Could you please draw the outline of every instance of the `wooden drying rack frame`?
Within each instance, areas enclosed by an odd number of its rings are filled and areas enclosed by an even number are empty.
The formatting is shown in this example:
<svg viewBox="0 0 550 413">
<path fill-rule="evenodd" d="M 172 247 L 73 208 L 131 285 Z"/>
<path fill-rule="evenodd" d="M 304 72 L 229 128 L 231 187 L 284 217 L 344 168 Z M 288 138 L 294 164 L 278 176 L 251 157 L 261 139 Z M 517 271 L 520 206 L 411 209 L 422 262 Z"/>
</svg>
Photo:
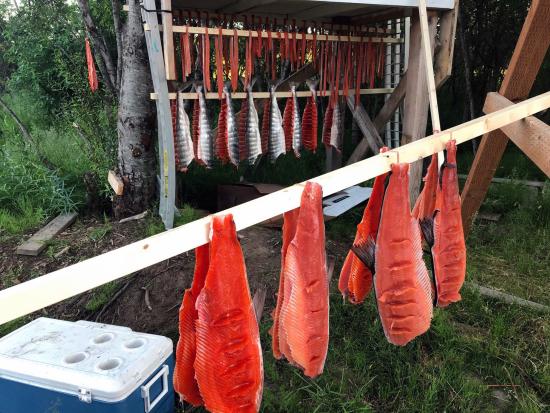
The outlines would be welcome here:
<svg viewBox="0 0 550 413">
<path fill-rule="evenodd" d="M 119 279 L 132 273 L 193 249 L 208 242 L 210 229 L 211 215 L 181 226 L 89 259 L 0 291 L 0 325 L 109 282 Z M 387 172 L 391 170 L 391 164 L 397 161 L 411 163 L 443 150 L 446 142 L 453 139 L 460 144 L 486 133 L 511 125 L 524 125 L 525 121 L 519 121 L 550 107 L 550 91 L 517 104 L 511 104 L 500 110 L 447 130 L 317 177 L 310 180 L 323 186 L 323 196 L 328 196 Z M 259 223 L 298 207 L 305 181 L 251 201 L 220 212 L 215 215 L 233 214 L 237 230 L 241 230 Z"/>
</svg>

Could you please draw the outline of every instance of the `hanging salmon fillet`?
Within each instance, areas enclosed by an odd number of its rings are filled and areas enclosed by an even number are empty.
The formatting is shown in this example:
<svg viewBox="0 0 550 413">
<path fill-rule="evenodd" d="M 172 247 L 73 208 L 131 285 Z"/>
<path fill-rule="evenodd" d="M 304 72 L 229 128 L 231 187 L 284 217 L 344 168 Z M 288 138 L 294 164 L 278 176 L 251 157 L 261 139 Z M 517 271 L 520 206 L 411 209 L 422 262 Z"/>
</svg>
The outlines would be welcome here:
<svg viewBox="0 0 550 413">
<path fill-rule="evenodd" d="M 212 237 L 210 253 L 210 264 L 205 284 L 196 301 L 198 316 L 196 323 L 196 341 L 195 376 L 207 411 L 218 413 L 233 412 L 258 412 L 261 403 L 263 384 L 263 365 L 258 326 L 249 290 L 244 259 L 232 215 L 214 216 L 212 223 Z"/>
<path fill-rule="evenodd" d="M 176 360 L 173 378 L 174 386 L 174 390 L 180 395 L 181 399 L 195 406 L 201 406 L 203 403 L 195 377 L 194 363 L 196 354 L 196 334 L 195 325 L 198 315 L 195 305 L 198 296 L 204 285 L 205 280 L 209 265 L 209 243 L 195 249 L 195 268 L 193 280 L 191 288 L 186 290 L 183 297 L 182 304 L 179 310 L 179 338 L 176 349 Z"/>
<path fill-rule="evenodd" d="M 283 239 L 281 253 L 281 267 L 279 285 L 276 307 L 273 313 L 273 325 L 270 331 L 272 338 L 272 350 L 275 358 L 280 359 L 286 356 L 289 361 L 292 362 L 290 350 L 286 341 L 286 332 L 282 328 L 280 320 L 281 309 L 284 301 L 285 281 L 285 274 L 284 270 L 286 253 L 291 242 L 295 236 L 299 213 L 299 209 L 295 209 L 288 212 L 284 213 L 284 218 L 282 232 Z"/>
<path fill-rule="evenodd" d="M 213 136 L 207 111 L 206 101 L 201 83 L 195 84 L 195 89 L 198 95 L 198 99 L 196 100 L 194 105 L 193 126 L 193 141 L 195 148 L 195 155 L 197 162 L 209 168 L 212 166 L 213 156 Z"/>
<path fill-rule="evenodd" d="M 185 109 L 184 101 L 182 92 L 178 92 L 177 97 L 177 111 L 176 124 L 175 143 L 174 147 L 175 151 L 175 159 L 177 168 L 182 172 L 186 172 L 190 163 L 192 162 L 195 156 L 189 118 Z"/>
<path fill-rule="evenodd" d="M 98 82 L 97 75 L 89 41 L 89 40 L 86 36 L 85 41 L 85 51 L 87 63 L 88 73 L 88 79 L 91 91 L 94 92 L 98 89 Z"/>
<path fill-rule="evenodd" d="M 285 153 L 285 136 L 283 128 L 282 117 L 278 104 L 276 94 L 277 83 L 272 83 L 270 87 L 269 133 L 268 148 L 269 159 L 271 163 L 275 163 L 279 156 Z"/>
<path fill-rule="evenodd" d="M 340 274 L 339 283 L 339 289 L 344 298 L 348 298 L 351 303 L 356 304 L 362 303 L 372 288 L 373 278 L 373 268 L 368 267 L 350 250 L 345 260 Z M 361 221 L 357 226 L 357 230 L 353 245 L 362 246 L 369 242 L 374 243 L 377 237 L 385 189 L 385 185 L 388 173 L 375 177 L 373 189 Z M 388 147 L 382 147 L 380 153 L 388 152 Z"/>
<path fill-rule="evenodd" d="M 261 129 L 261 146 L 263 154 L 267 154 L 268 150 L 270 133 L 271 103 L 271 99 L 265 99 L 263 107 L 263 113 Z"/>
<path fill-rule="evenodd" d="M 412 217 L 410 212 L 408 164 L 392 164 L 391 173 L 382 208 L 380 225 L 376 242 L 374 283 L 379 313 L 384 332 L 389 342 L 393 344 L 403 346 L 429 329 L 433 311 L 431 283 L 423 258 L 420 230 L 416 220 Z"/>
<path fill-rule="evenodd" d="M 229 162 L 238 167 L 239 159 L 239 147 L 236 120 L 229 89 L 230 83 L 228 82 L 223 87 L 223 97 L 221 103 L 218 121 L 218 126 L 216 142 L 216 156 L 224 163 Z"/>
<path fill-rule="evenodd" d="M 316 100 L 316 89 L 318 81 L 312 81 L 308 80 L 307 83 L 312 95 L 307 98 L 307 102 L 303 113 L 302 122 L 302 135 L 303 145 L 305 149 L 310 151 L 315 152 L 317 148 L 318 132 L 318 116 Z"/>
<path fill-rule="evenodd" d="M 413 216 L 421 221 L 427 218 L 433 218 L 435 210 L 437 188 L 438 182 L 438 157 L 437 153 L 432 155 L 431 161 L 425 177 L 423 178 L 424 186 L 417 200 L 413 209 Z"/>
<path fill-rule="evenodd" d="M 299 113 L 299 106 L 296 94 L 296 83 L 290 83 L 290 88 L 292 96 L 287 99 L 283 115 L 283 127 L 285 138 L 285 148 L 287 153 L 293 149 L 296 157 L 300 157 L 300 151 L 302 144 L 302 132 L 301 121 Z"/>
<path fill-rule="evenodd" d="M 456 157 L 456 141 L 452 140 L 446 143 L 446 160 L 442 167 L 441 178 L 437 190 L 436 212 L 433 222 L 433 244 L 432 251 L 438 307 L 445 307 L 452 303 L 461 300 L 460 290 L 465 280 L 466 268 L 466 251 L 461 214 L 461 205 L 459 193 Z"/>
<path fill-rule="evenodd" d="M 322 189 L 319 184 L 308 182 L 303 190 L 295 234 L 288 247 L 284 261 L 284 288 L 283 303 L 280 312 L 280 325 L 279 332 L 285 333 L 290 355 L 284 354 L 289 359 L 304 370 L 304 374 L 309 377 L 315 377 L 321 374 L 323 370 L 328 348 L 329 334 L 329 287 L 326 263 L 324 222 L 322 208 Z"/>
</svg>

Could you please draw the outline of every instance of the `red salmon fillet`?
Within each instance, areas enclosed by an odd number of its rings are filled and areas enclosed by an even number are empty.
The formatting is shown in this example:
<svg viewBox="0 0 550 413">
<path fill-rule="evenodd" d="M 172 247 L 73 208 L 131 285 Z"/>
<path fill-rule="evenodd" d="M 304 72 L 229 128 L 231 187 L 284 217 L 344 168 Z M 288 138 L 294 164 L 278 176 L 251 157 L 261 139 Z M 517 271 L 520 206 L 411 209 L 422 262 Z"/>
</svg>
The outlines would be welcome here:
<svg viewBox="0 0 550 413">
<path fill-rule="evenodd" d="M 239 412 L 258 412 L 261 403 L 263 383 L 263 365 L 258 326 L 249 290 L 244 259 L 237 237 L 236 230 L 232 215 L 214 216 L 212 224 L 213 234 L 211 244 L 210 265 L 204 286 L 196 301 L 198 316 L 196 324 L 196 338 L 197 348 L 194 366 L 196 379 L 207 410 L 214 413 Z"/>
<path fill-rule="evenodd" d="M 209 264 L 209 243 L 195 249 L 196 262 L 193 282 L 191 288 L 185 291 L 179 313 L 179 338 L 176 349 L 176 362 L 173 375 L 174 389 L 182 399 L 195 406 L 204 404 L 195 378 L 194 360 L 195 361 L 196 350 L 195 323 L 198 317 L 198 313 L 195 307 L 196 299 L 203 287 Z"/>
<path fill-rule="evenodd" d="M 423 178 L 424 186 L 413 209 L 413 216 L 418 219 L 432 218 L 435 210 L 436 197 L 436 193 L 438 182 L 438 153 L 432 155 L 431 161 L 425 177 Z"/>
<path fill-rule="evenodd" d="M 379 230 L 376 243 L 374 283 L 380 318 L 386 337 L 390 343 L 403 346 L 429 329 L 433 310 L 430 278 L 422 257 L 421 236 L 417 220 L 412 217 L 410 212 L 408 164 L 392 164 L 391 175 L 384 200 Z"/>
<path fill-rule="evenodd" d="M 465 280 L 466 266 L 466 251 L 461 214 L 461 203 L 459 193 L 456 158 L 456 141 L 452 140 L 446 144 L 447 157 L 442 170 L 441 184 L 437 188 L 437 199 L 436 212 L 434 220 L 434 243 L 432 250 L 437 296 L 437 307 L 443 307 L 461 300 L 460 290 Z"/>
<path fill-rule="evenodd" d="M 288 247 L 284 264 L 284 300 L 280 315 L 281 329 L 286 335 L 286 340 L 289 346 L 293 363 L 303 368 L 305 376 L 315 377 L 322 373 L 328 349 L 329 333 L 329 288 L 326 264 L 324 223 L 322 209 L 322 187 L 315 183 L 308 182 L 303 190 L 295 236 Z"/>
<path fill-rule="evenodd" d="M 294 129 L 294 120 L 293 116 L 294 112 L 294 99 L 291 97 L 287 98 L 283 114 L 283 124 L 282 124 L 285 136 L 285 146 L 286 152 L 290 152 L 292 149 L 292 144 Z"/>
<path fill-rule="evenodd" d="M 221 102 L 219 115 L 218 120 L 218 125 L 216 143 L 216 155 L 221 162 L 226 164 L 229 160 L 228 145 L 228 135 L 227 124 L 228 108 L 226 100 L 222 98 Z"/>
<path fill-rule="evenodd" d="M 348 298 L 351 303 L 356 304 L 362 303 L 372 288 L 372 274 L 370 269 L 350 250 L 345 260 L 340 274 L 339 285 L 339 289 L 343 296 Z M 380 221 L 380 217 L 385 189 L 385 183 L 388 173 L 376 177 L 371 195 L 365 210 L 361 221 L 357 226 L 357 230 L 353 245 L 362 245 L 369 239 L 376 240 Z M 384 147 L 379 151 L 382 153 L 388 151 L 388 147 Z"/>
<path fill-rule="evenodd" d="M 288 247 L 295 235 L 299 213 L 299 209 L 295 209 L 284 214 L 284 221 L 282 231 L 283 239 L 281 253 L 281 267 L 279 287 L 276 307 L 273 313 L 273 325 L 271 330 L 272 340 L 272 348 L 274 357 L 278 359 L 285 357 L 292 362 L 290 350 L 286 341 L 286 332 L 281 330 L 280 316 L 282 305 L 283 307 L 285 282 L 284 271 L 285 258 Z"/>
</svg>

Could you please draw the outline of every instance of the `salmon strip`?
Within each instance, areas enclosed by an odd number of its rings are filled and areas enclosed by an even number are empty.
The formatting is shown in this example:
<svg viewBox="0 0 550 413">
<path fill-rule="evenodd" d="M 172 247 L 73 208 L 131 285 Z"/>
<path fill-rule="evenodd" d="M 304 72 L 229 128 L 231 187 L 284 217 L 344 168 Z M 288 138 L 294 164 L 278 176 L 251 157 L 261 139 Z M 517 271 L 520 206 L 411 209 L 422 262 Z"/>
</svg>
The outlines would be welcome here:
<svg viewBox="0 0 550 413">
<path fill-rule="evenodd" d="M 194 364 L 196 352 L 196 338 L 195 323 L 198 318 L 198 313 L 195 307 L 196 300 L 203 287 L 209 264 L 209 243 L 195 249 L 195 268 L 193 280 L 191 288 L 186 290 L 183 297 L 182 304 L 179 310 L 179 338 L 176 349 L 176 360 L 173 378 L 174 390 L 180 395 L 181 399 L 195 406 L 201 406 L 203 403 L 195 377 L 195 373 Z"/>
<path fill-rule="evenodd" d="M 296 232 L 288 247 L 284 263 L 284 292 L 283 303 L 280 314 L 281 331 L 285 333 L 293 362 L 304 370 L 305 375 L 312 378 L 321 374 L 323 370 L 328 348 L 329 334 L 329 286 L 326 265 L 324 221 L 322 211 L 322 189 L 319 184 L 308 182 L 302 194 L 299 214 L 296 227 Z"/>
<path fill-rule="evenodd" d="M 437 200 L 433 234 L 434 234 L 432 253 L 433 258 L 438 307 L 445 307 L 452 303 L 461 300 L 460 290 L 465 280 L 466 266 L 466 250 L 462 222 L 456 159 L 456 141 L 452 140 L 446 144 L 446 160 L 443 165 L 440 183 L 437 188 Z"/>
<path fill-rule="evenodd" d="M 376 243 L 374 284 L 380 318 L 386 337 L 390 343 L 402 346 L 428 330 L 430 325 L 433 309 L 430 278 L 422 256 L 421 238 L 419 226 L 410 211 L 408 164 L 392 164 L 390 178 L 383 204 L 380 225 Z"/>
<path fill-rule="evenodd" d="M 299 209 L 295 209 L 285 213 L 282 231 L 283 239 L 281 253 L 281 268 L 276 308 L 273 313 L 273 326 L 270 332 L 272 336 L 272 346 L 273 354 L 276 359 L 280 359 L 286 356 L 288 360 L 292 362 L 290 350 L 286 341 L 286 332 L 281 330 L 280 315 L 284 300 L 285 278 L 284 268 L 285 264 L 285 257 L 290 243 L 295 236 L 299 213 Z"/>
<path fill-rule="evenodd" d="M 419 196 L 413 209 L 413 216 L 418 219 L 421 220 L 425 219 L 429 217 L 432 218 L 435 210 L 437 185 L 438 181 L 438 157 L 437 153 L 432 155 L 431 161 L 425 177 L 423 178 L 424 186 Z"/>
<path fill-rule="evenodd" d="M 344 298 L 348 298 L 351 303 L 356 304 L 362 303 L 372 288 L 372 270 L 369 268 L 350 250 L 345 260 L 340 274 L 339 285 L 339 289 Z M 369 239 L 375 241 L 377 237 L 383 200 L 385 191 L 385 184 L 388 173 L 376 177 L 371 195 L 363 214 L 362 220 L 357 226 L 357 230 L 353 245 L 363 246 Z M 388 147 L 384 147 L 379 151 L 383 153 L 388 151 Z"/>
<path fill-rule="evenodd" d="M 258 326 L 249 290 L 244 259 L 232 215 L 214 216 L 212 224 L 213 234 L 211 244 L 210 265 L 204 286 L 196 301 L 198 316 L 196 323 L 196 340 L 197 346 L 195 364 L 196 379 L 207 410 L 214 413 L 239 412 L 258 412 L 261 402 L 263 383 L 263 365 Z"/>
</svg>

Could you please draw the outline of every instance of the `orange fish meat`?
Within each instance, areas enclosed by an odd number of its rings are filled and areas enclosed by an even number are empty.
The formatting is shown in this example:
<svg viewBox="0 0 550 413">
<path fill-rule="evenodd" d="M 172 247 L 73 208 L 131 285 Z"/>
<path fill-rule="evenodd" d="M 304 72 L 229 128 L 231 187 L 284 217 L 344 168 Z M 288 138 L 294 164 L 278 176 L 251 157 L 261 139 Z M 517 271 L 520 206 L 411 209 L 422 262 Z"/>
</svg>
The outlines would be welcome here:
<svg viewBox="0 0 550 413">
<path fill-rule="evenodd" d="M 280 332 L 285 333 L 292 363 L 302 368 L 306 376 L 315 377 L 321 374 L 323 370 L 328 348 L 329 334 L 329 287 L 326 263 L 324 223 L 322 208 L 322 189 L 319 184 L 308 182 L 303 190 L 295 234 L 288 247 L 284 261 L 284 290 L 283 303 L 280 313 Z"/>
<path fill-rule="evenodd" d="M 344 298 L 348 298 L 351 303 L 356 304 L 362 303 L 372 288 L 372 271 L 350 250 L 345 260 L 340 274 L 339 283 L 339 289 Z M 362 220 L 357 226 L 357 230 L 353 245 L 361 245 L 365 243 L 370 239 L 374 241 L 377 235 L 385 189 L 385 183 L 388 173 L 376 177 L 371 195 L 363 214 Z M 379 151 L 382 153 L 388 151 L 388 147 L 384 147 Z"/>
<path fill-rule="evenodd" d="M 465 280 L 466 266 L 466 252 L 461 213 L 461 204 L 459 192 L 456 157 L 456 141 L 452 140 L 446 144 L 446 160 L 442 168 L 440 184 L 437 188 L 437 198 L 433 229 L 433 244 L 432 251 L 438 307 L 445 307 L 450 304 L 461 300 L 460 290 Z"/>
<path fill-rule="evenodd" d="M 428 218 L 432 218 L 435 211 L 436 196 L 438 181 L 438 153 L 432 155 L 431 161 L 425 177 L 423 178 L 424 186 L 413 209 L 413 216 L 418 219 L 421 220 Z"/>
<path fill-rule="evenodd" d="M 420 230 L 416 219 L 411 216 L 409 194 L 409 164 L 392 164 L 390 177 L 383 204 L 380 225 L 376 242 L 374 284 L 380 318 L 386 337 L 390 343 L 403 346 L 429 329 L 433 311 L 431 284 L 428 272 L 423 259 Z"/>
<path fill-rule="evenodd" d="M 240 412 L 258 412 L 261 403 L 263 384 L 263 365 L 258 326 L 249 290 L 244 259 L 232 215 L 214 216 L 212 224 L 212 236 L 210 256 L 210 265 L 204 286 L 196 301 L 198 316 L 196 323 L 196 342 L 195 375 L 206 410 L 215 413 Z"/>
<path fill-rule="evenodd" d="M 274 358 L 279 359 L 285 357 L 292 362 L 291 356 L 286 339 L 286 332 L 281 330 L 280 315 L 284 300 L 285 278 L 284 268 L 285 262 L 285 257 L 290 243 L 294 237 L 296 230 L 299 213 L 299 209 L 295 209 L 285 213 L 282 231 L 283 239 L 281 253 L 281 268 L 276 308 L 273 313 L 273 326 L 271 330 L 272 340 L 272 347 Z"/>
<path fill-rule="evenodd" d="M 179 313 L 179 338 L 176 349 L 176 360 L 173 377 L 174 389 L 182 399 L 195 406 L 201 406 L 203 403 L 195 377 L 195 373 L 194 364 L 196 352 L 195 323 L 198 317 L 198 313 L 195 307 L 195 303 L 198 296 L 203 287 L 209 264 L 209 243 L 195 249 L 195 268 L 192 286 L 185 291 Z"/>
</svg>

